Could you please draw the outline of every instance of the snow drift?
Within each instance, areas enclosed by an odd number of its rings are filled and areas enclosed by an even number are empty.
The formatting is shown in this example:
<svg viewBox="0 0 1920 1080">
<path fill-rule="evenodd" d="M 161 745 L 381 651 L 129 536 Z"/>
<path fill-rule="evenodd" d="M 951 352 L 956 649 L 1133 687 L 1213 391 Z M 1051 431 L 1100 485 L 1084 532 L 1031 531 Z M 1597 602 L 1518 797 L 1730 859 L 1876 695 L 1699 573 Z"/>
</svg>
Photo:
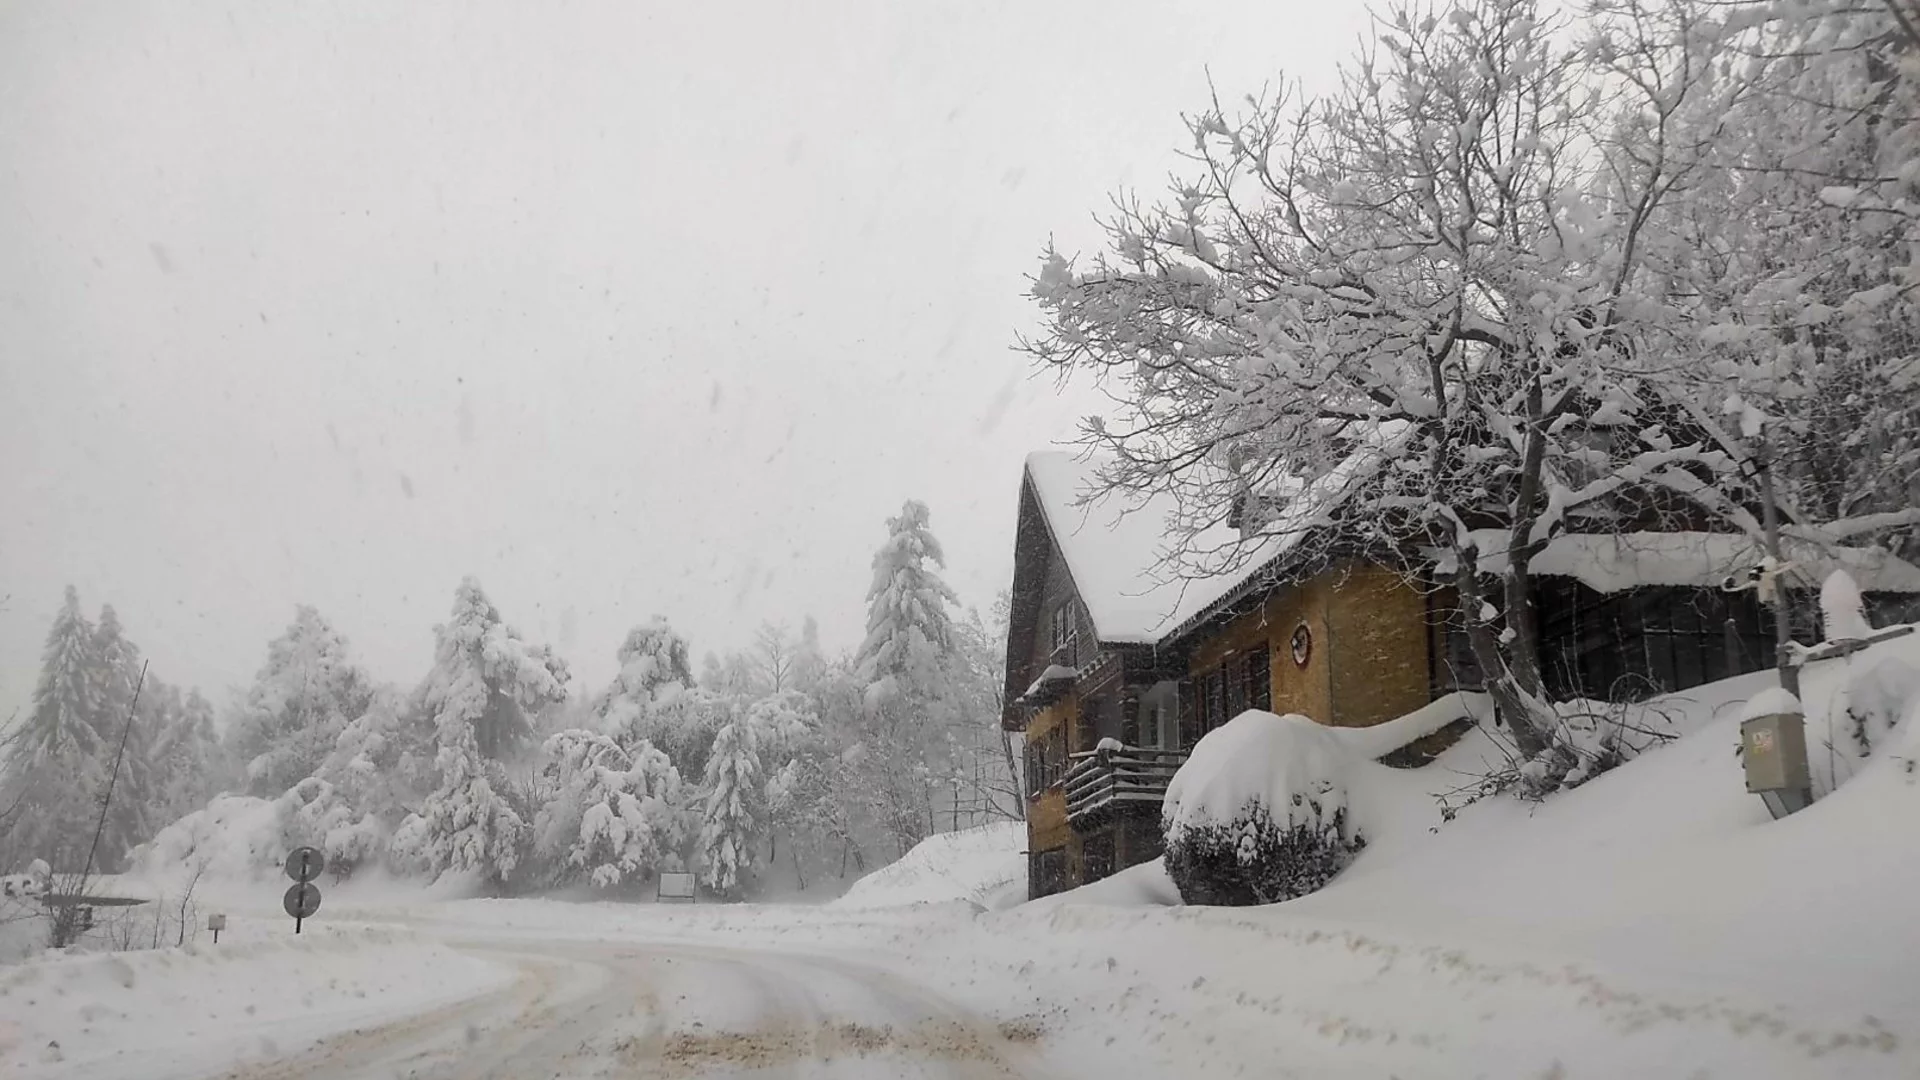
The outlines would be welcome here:
<svg viewBox="0 0 1920 1080">
<path fill-rule="evenodd" d="M 1026 862 L 1021 853 L 1026 841 L 1025 822 L 1011 821 L 935 835 L 920 842 L 896 862 L 864 876 L 830 906 L 842 908 L 869 908 L 962 900 L 990 907 L 1002 906 L 1007 900 L 1024 899 L 1026 888 Z"/>
</svg>

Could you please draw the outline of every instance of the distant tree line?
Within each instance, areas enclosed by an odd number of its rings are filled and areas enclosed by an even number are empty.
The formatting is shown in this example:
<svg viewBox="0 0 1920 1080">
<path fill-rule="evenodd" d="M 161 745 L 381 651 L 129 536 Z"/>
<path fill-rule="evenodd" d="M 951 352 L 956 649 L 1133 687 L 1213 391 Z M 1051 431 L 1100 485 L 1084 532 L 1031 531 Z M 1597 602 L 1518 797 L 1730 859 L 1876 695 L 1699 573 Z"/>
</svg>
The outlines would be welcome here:
<svg viewBox="0 0 1920 1080">
<path fill-rule="evenodd" d="M 660 616 L 634 626 L 618 649 L 619 673 L 597 694 L 578 694 L 564 659 L 514 629 L 471 576 L 457 586 L 448 621 L 436 627 L 433 666 L 412 689 L 379 684 L 352 657 L 346 639 L 314 608 L 300 605 L 253 680 L 220 717 L 198 690 L 182 692 L 148 674 L 96 861 L 108 870 L 134 859 L 204 863 L 249 801 L 272 814 L 272 840 L 251 855 L 264 866 L 298 843 L 318 846 L 341 876 L 371 867 L 427 879 L 454 870 L 508 891 L 583 886 L 615 893 L 643 888 L 664 871 L 693 871 L 714 896 L 751 897 L 777 875 L 797 888 L 890 861 L 931 832 L 1020 814 L 1021 799 L 997 725 L 1005 599 L 987 621 L 961 606 L 938 572 L 945 562 L 924 504 L 908 501 L 874 557 L 866 637 L 850 656 L 825 656 L 810 617 L 799 632 L 763 623 L 747 650 L 706 657 L 696 678 L 688 643 Z M 48 639 L 30 710 L 0 743 L 0 869 L 42 858 L 61 871 L 85 858 L 141 662 L 110 606 L 90 623 L 70 587 Z"/>
</svg>

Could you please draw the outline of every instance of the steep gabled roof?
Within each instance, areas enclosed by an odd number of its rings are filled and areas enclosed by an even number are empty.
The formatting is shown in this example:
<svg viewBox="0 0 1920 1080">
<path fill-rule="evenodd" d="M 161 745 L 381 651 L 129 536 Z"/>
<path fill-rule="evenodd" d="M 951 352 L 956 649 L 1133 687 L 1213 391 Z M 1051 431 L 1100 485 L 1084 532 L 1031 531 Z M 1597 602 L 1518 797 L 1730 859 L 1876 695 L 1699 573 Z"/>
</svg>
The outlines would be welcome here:
<svg viewBox="0 0 1920 1080">
<path fill-rule="evenodd" d="M 1116 494 L 1095 495 L 1100 459 L 1065 452 L 1037 452 L 1026 458 L 1026 478 L 1045 524 L 1068 569 L 1099 642 L 1114 644 L 1150 644 L 1233 588 L 1281 550 L 1282 537 L 1260 539 L 1232 571 L 1201 577 L 1184 577 L 1168 560 L 1170 545 L 1167 538 L 1177 506 L 1170 495 L 1131 496 Z M 1192 541 L 1198 550 L 1226 550 L 1239 541 L 1238 531 L 1221 522 L 1206 529 Z"/>
</svg>

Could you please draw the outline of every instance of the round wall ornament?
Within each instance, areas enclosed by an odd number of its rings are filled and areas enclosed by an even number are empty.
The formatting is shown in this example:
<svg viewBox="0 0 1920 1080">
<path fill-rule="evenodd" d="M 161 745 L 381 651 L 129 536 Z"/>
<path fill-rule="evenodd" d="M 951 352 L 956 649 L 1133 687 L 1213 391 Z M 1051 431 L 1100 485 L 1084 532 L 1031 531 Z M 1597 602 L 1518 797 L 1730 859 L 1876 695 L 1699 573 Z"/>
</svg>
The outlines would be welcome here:
<svg viewBox="0 0 1920 1080">
<path fill-rule="evenodd" d="M 1305 623 L 1301 623 L 1294 630 L 1290 639 L 1290 652 L 1293 660 L 1297 666 L 1305 668 L 1311 655 L 1312 647 L 1312 637 L 1310 629 Z"/>
</svg>

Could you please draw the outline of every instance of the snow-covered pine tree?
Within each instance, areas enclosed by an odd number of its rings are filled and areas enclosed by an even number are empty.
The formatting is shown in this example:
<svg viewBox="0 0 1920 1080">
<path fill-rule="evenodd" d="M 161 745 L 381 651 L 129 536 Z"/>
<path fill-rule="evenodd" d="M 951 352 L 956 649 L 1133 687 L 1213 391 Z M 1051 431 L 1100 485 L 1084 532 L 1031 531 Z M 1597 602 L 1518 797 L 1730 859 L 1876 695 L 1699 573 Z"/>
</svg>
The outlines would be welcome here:
<svg viewBox="0 0 1920 1080">
<path fill-rule="evenodd" d="M 341 864 L 349 872 L 385 853 L 392 836 L 410 811 L 436 786 L 434 728 L 403 692 L 384 686 L 376 689 L 366 711 L 343 728 L 332 751 L 314 774 L 329 785 L 329 795 L 351 809 L 344 816 L 330 809 L 329 832 L 308 841 L 325 849 L 330 864 Z"/>
<path fill-rule="evenodd" d="M 878 813 L 902 854 L 933 829 L 932 777 L 948 761 L 947 729 L 959 712 L 954 676 L 959 662 L 948 605 L 959 603 L 936 569 L 945 565 L 942 549 L 930 530 L 926 504 L 909 499 L 898 516 L 888 519 L 888 539 L 874 555 L 866 636 L 854 658 L 854 674 L 860 684 L 867 721 L 858 753 L 848 759 L 865 775 L 863 784 L 875 797 Z"/>
<path fill-rule="evenodd" d="M 930 513 L 925 503 L 908 499 L 899 516 L 888 519 L 889 537 L 872 559 L 873 576 L 868 595 L 867 633 L 855 657 L 856 670 L 866 685 L 868 709 L 895 725 L 925 720 L 928 708 L 947 691 L 955 639 L 947 606 L 959 602 L 935 568 L 944 568 L 943 550 L 930 530 Z"/>
<path fill-rule="evenodd" d="M 792 864 L 797 885 L 804 889 L 809 876 L 818 872 L 830 848 L 837 854 L 825 825 L 831 820 L 822 803 L 833 795 L 827 767 L 828 748 L 814 700 L 807 694 L 788 689 L 762 698 L 746 708 L 743 721 L 751 733 L 763 773 L 763 803 L 766 815 L 767 862 L 775 868 L 783 861 Z"/>
<path fill-rule="evenodd" d="M 715 737 L 704 780 L 707 798 L 700 841 L 701 879 L 708 889 L 723 897 L 737 900 L 751 885 L 754 875 L 755 856 L 767 826 L 762 771 L 753 731 L 742 723 L 729 723 L 721 727 Z"/>
<path fill-rule="evenodd" d="M 629 749 L 644 741 L 667 754 L 684 775 L 697 775 L 703 768 L 713 735 L 728 713 L 723 703 L 704 687 L 694 687 L 687 643 L 663 617 L 658 616 L 629 631 L 617 654 L 621 670 L 595 703 L 598 728 Z"/>
<path fill-rule="evenodd" d="M 245 784 L 250 794 L 273 797 L 312 774 L 332 751 L 341 732 L 351 720 L 365 713 L 373 695 L 373 682 L 350 658 L 347 641 L 312 606 L 300 605 L 290 626 L 268 645 L 268 657 L 228 723 L 227 744 L 245 774 Z"/>
<path fill-rule="evenodd" d="M 120 756 L 119 770 L 96 857 L 97 867 L 118 867 L 131 848 L 149 839 L 161 822 L 150 822 L 148 812 L 154 783 L 151 765 L 152 745 L 169 690 L 150 672 L 143 687 L 140 650 L 127 636 L 113 606 L 103 605 L 95 630 L 95 651 L 101 665 L 101 709 L 98 720 L 109 772 L 113 769 L 114 756 Z M 123 732 L 127 740 L 124 754 L 117 753 Z"/>
<path fill-rule="evenodd" d="M 583 879 L 602 889 L 651 880 L 661 872 L 681 869 L 696 815 L 686 804 L 689 795 L 668 756 L 643 740 L 628 750 L 604 733 L 569 729 L 548 738 L 542 750 L 552 761 L 555 793 L 534 820 L 535 850 L 551 884 L 558 885 Z"/>
<path fill-rule="evenodd" d="M 155 717 L 156 724 L 150 757 L 150 769 L 153 780 L 148 800 L 148 818 L 157 828 L 165 826 L 204 806 L 209 799 L 225 788 L 233 773 L 214 724 L 214 709 L 196 687 L 183 696 L 172 686 L 160 686 Z"/>
<path fill-rule="evenodd" d="M 94 629 L 80 609 L 76 590 L 68 585 L 63 603 L 49 630 L 30 711 L 23 724 L 6 736 L 4 772 L 0 774 L 0 807 L 12 808 L 0 855 L 6 865 L 23 866 L 33 859 L 44 859 L 60 871 L 77 871 L 85 856 L 97 815 L 97 799 L 103 794 L 113 749 L 102 736 L 102 704 L 104 673 Z"/>
<path fill-rule="evenodd" d="M 472 576 L 457 587 L 451 621 L 435 628 L 437 644 L 434 666 L 416 694 L 417 705 L 435 731 L 437 786 L 394 835 L 393 851 L 404 862 L 420 862 L 433 871 L 477 871 L 496 883 L 504 882 L 520 862 L 529 831 L 521 809 L 513 805 L 501 758 L 517 749 L 529 729 L 528 711 L 565 701 L 568 675 L 565 663 L 544 646 L 530 645 L 508 626 Z"/>
</svg>

